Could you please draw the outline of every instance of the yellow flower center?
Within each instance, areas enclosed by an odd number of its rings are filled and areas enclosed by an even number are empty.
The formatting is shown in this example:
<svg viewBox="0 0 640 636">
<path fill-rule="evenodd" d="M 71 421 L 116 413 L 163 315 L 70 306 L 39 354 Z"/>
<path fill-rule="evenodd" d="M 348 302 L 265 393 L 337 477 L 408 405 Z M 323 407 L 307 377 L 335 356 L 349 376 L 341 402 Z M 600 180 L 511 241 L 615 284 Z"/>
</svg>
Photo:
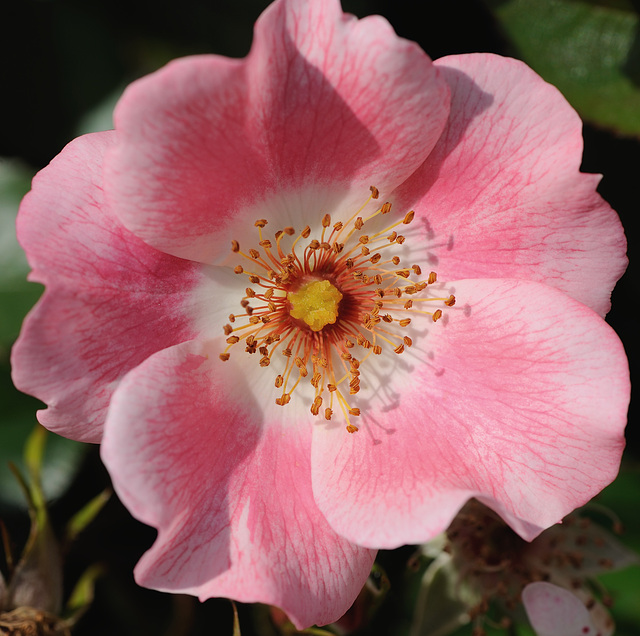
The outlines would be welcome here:
<svg viewBox="0 0 640 636">
<path fill-rule="evenodd" d="M 303 321 L 315 332 L 321 331 L 326 325 L 335 323 L 338 317 L 338 306 L 343 296 L 338 289 L 327 280 L 317 280 L 305 284 L 298 290 L 287 295 L 288 300 L 291 304 L 290 313 L 292 317 Z"/>
<path fill-rule="evenodd" d="M 281 360 L 273 382 L 278 394 L 274 401 L 278 406 L 287 406 L 296 388 L 306 378 L 315 391 L 309 410 L 315 417 L 322 413 L 329 421 L 338 407 L 351 434 L 359 430 L 350 419 L 360 416 L 360 408 L 352 401 L 360 389 L 361 364 L 369 358 L 382 355 L 384 349 L 400 355 L 413 344 L 412 338 L 402 331 L 412 323 L 412 317 L 427 316 L 435 323 L 443 316 L 442 308 L 422 309 L 431 305 L 450 307 L 455 304 L 455 296 L 430 295 L 428 288 L 437 282 L 436 272 L 431 272 L 423 279 L 420 266 L 400 267 L 400 256 L 387 253 L 405 242 L 405 237 L 396 231 L 414 220 L 413 210 L 381 230 L 364 234 L 363 227 L 376 217 L 389 214 L 392 203 L 385 203 L 367 216 L 359 216 L 371 200 L 377 199 L 380 193 L 372 185 L 370 198 L 345 221 L 332 222 L 330 214 L 322 216 L 319 237 L 311 238 L 311 228 L 307 225 L 297 235 L 294 227 L 285 227 L 275 232 L 273 239 L 265 237 L 266 218 L 255 221 L 259 237 L 256 246 L 243 251 L 237 239 L 231 242 L 232 252 L 243 258 L 245 266 L 239 264 L 233 269 L 236 274 L 247 277 L 250 284 L 240 302 L 242 313 L 229 315 L 229 323 L 223 326 L 227 346 L 219 356 L 222 361 L 229 361 L 231 349 L 242 343 L 247 354 L 257 354 L 260 367 L 269 367 L 275 359 Z"/>
</svg>

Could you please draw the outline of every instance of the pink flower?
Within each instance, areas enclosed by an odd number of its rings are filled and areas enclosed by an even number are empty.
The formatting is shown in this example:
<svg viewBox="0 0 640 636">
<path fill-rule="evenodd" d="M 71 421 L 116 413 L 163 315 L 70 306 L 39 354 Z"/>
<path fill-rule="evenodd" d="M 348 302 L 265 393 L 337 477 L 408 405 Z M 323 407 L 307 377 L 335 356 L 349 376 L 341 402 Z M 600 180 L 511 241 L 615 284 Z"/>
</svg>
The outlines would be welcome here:
<svg viewBox="0 0 640 636">
<path fill-rule="evenodd" d="M 596 193 L 597 176 L 580 174 L 580 120 L 559 94 L 520 62 L 489 55 L 454 56 L 433 62 L 414 44 L 398 38 L 380 16 L 358 21 L 341 13 L 337 0 L 278 0 L 258 19 L 252 51 L 244 61 L 204 55 L 180 60 L 130 86 L 115 111 L 116 131 L 78 138 L 38 175 L 19 212 L 18 235 L 45 295 L 27 319 L 13 354 L 15 384 L 48 403 L 39 420 L 51 430 L 81 440 L 99 442 L 117 492 L 136 517 L 158 529 L 158 539 L 135 569 L 138 583 L 159 589 L 269 603 L 282 607 L 298 626 L 334 621 L 348 608 L 366 579 L 377 549 L 424 541 L 445 529 L 459 508 L 473 495 L 494 509 L 523 537 L 531 539 L 612 481 L 619 465 L 629 387 L 623 346 L 604 320 L 611 289 L 626 266 L 624 236 L 616 215 Z"/>
</svg>

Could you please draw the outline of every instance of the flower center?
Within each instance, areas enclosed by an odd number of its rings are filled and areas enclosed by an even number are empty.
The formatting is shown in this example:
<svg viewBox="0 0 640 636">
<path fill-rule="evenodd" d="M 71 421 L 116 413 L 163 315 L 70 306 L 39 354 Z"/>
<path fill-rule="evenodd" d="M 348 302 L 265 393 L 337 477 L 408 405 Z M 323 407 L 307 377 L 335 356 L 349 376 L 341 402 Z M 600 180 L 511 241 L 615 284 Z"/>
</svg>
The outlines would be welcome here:
<svg viewBox="0 0 640 636">
<path fill-rule="evenodd" d="M 338 306 L 343 297 L 339 290 L 327 280 L 317 280 L 305 284 L 297 291 L 288 293 L 287 297 L 291 305 L 290 312 L 291 317 L 304 321 L 314 332 L 321 331 L 327 324 L 335 324 L 338 317 Z"/>
<path fill-rule="evenodd" d="M 381 355 L 384 348 L 400 354 L 413 345 L 411 337 L 401 332 L 411 324 L 413 316 L 427 316 L 435 323 L 442 315 L 441 307 L 430 311 L 420 308 L 424 302 L 453 306 L 455 297 L 430 297 L 425 290 L 436 282 L 437 276 L 433 271 L 423 280 L 410 281 L 411 276 L 420 277 L 422 272 L 418 264 L 401 268 L 399 255 L 386 256 L 390 248 L 404 244 L 405 238 L 394 229 L 412 222 L 414 211 L 389 226 L 370 235 L 362 233 L 364 225 L 375 217 L 390 213 L 391 203 L 385 203 L 369 216 L 359 216 L 372 199 L 378 199 L 378 190 L 372 186 L 370 198 L 345 222 L 331 223 L 330 214 L 322 216 L 320 237 L 309 240 L 312 231 L 308 225 L 292 240 L 296 232 L 292 226 L 275 232 L 275 244 L 262 234 L 268 220 L 260 219 L 254 223 L 259 233 L 258 249 L 241 250 L 239 242 L 232 240 L 232 251 L 242 257 L 246 266 L 238 265 L 233 269 L 236 274 L 246 276 L 253 287 L 247 287 L 241 302 L 243 313 L 229 315 L 229 324 L 224 326 L 227 346 L 220 358 L 224 361 L 230 359 L 230 349 L 243 340 L 247 354 L 259 353 L 260 367 L 269 367 L 274 360 L 278 369 L 273 383 L 279 392 L 276 404 L 283 406 L 289 403 L 296 388 L 306 378 L 315 393 L 310 407 L 312 415 L 320 415 L 322 405 L 324 418 L 330 421 L 337 407 L 342 412 L 350 434 L 358 430 L 350 418 L 360 416 L 360 408 L 353 406 L 353 398 L 360 390 L 361 365 L 372 355 Z M 300 244 L 304 241 L 309 241 L 303 249 Z"/>
</svg>

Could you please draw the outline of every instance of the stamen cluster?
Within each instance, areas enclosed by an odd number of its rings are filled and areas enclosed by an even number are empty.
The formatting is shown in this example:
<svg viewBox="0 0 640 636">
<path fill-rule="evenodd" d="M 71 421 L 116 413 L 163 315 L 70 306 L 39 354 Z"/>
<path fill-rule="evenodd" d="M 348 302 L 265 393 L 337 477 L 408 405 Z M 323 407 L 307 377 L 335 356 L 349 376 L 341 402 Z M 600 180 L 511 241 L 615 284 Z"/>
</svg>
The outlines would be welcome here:
<svg viewBox="0 0 640 636">
<path fill-rule="evenodd" d="M 437 281 L 436 273 L 431 271 L 425 279 L 409 280 L 422 275 L 421 266 L 401 267 L 398 255 L 387 255 L 389 249 L 403 244 L 406 238 L 394 229 L 412 222 L 415 213 L 411 210 L 402 219 L 371 235 L 363 233 L 364 225 L 376 216 L 389 214 L 392 205 L 387 202 L 366 218 L 359 215 L 370 201 L 378 198 L 378 190 L 372 186 L 370 198 L 345 222 L 332 223 L 329 213 L 322 217 L 320 238 L 311 238 L 311 228 L 307 225 L 285 251 L 283 242 L 297 233 L 292 226 L 276 231 L 273 241 L 262 234 L 268 220 L 260 219 L 255 222 L 259 234 L 258 249 L 241 250 L 238 241 L 232 240 L 232 250 L 247 262 L 234 268 L 236 274 L 246 276 L 254 287 L 247 287 L 241 302 L 243 313 L 230 315 L 224 330 L 228 347 L 219 356 L 224 361 L 228 360 L 233 346 L 243 341 L 247 354 L 259 353 L 259 366 L 268 367 L 278 353 L 286 358 L 284 370 L 276 376 L 274 384 L 279 391 L 276 404 L 286 406 L 300 382 L 306 379 L 314 387 L 314 397 L 310 407 L 311 414 L 331 419 L 337 401 L 347 422 L 347 430 L 352 433 L 359 429 L 351 423 L 350 416 L 360 416 L 360 410 L 348 402 L 360 389 L 361 364 L 372 354 L 380 356 L 386 346 L 399 355 L 414 343 L 402 330 L 411 324 L 413 315 L 428 315 L 435 323 L 442 315 L 442 308 L 431 311 L 417 309 L 414 304 L 422 302 L 441 303 L 451 307 L 455 302 L 454 295 L 443 298 L 415 297 Z M 329 293 L 323 293 L 329 304 L 315 313 L 329 318 L 306 320 L 299 317 L 304 313 L 294 305 L 313 281 L 328 281 Z M 304 248 L 299 247 L 302 241 L 309 241 Z"/>
</svg>

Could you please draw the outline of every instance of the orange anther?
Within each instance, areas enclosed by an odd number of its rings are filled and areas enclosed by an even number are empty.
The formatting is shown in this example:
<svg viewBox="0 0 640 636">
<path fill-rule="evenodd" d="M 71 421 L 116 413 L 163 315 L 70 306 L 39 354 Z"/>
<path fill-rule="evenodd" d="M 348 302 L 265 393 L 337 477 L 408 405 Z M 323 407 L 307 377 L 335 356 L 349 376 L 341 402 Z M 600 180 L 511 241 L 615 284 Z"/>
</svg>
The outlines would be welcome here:
<svg viewBox="0 0 640 636">
<path fill-rule="evenodd" d="M 408 212 L 405 216 L 403 220 L 403 224 L 407 224 L 411 223 L 414 218 L 415 214 L 415 210 L 414 212 L 413 210 Z"/>
</svg>

